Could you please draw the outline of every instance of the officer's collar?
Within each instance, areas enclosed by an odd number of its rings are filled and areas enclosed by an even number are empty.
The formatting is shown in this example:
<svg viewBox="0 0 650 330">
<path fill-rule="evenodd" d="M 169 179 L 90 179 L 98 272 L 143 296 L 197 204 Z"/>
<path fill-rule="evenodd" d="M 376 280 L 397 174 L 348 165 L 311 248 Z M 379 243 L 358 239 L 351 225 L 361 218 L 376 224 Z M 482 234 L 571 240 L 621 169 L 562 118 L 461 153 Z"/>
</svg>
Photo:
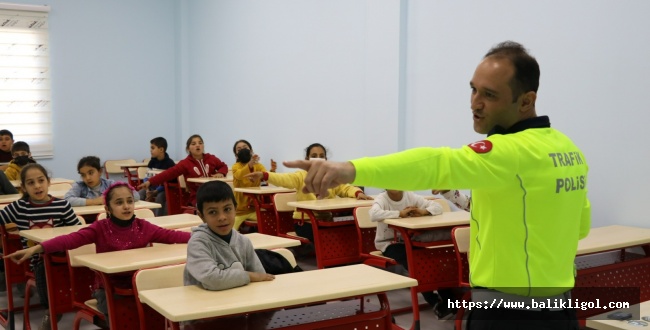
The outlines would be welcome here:
<svg viewBox="0 0 650 330">
<path fill-rule="evenodd" d="M 496 126 L 488 133 L 488 137 L 494 134 L 500 134 L 502 135 L 515 133 L 523 131 L 530 128 L 550 128 L 550 121 L 548 116 L 540 116 L 536 117 L 525 119 L 516 123 L 512 126 L 510 128 L 506 129 L 500 126 Z"/>
</svg>

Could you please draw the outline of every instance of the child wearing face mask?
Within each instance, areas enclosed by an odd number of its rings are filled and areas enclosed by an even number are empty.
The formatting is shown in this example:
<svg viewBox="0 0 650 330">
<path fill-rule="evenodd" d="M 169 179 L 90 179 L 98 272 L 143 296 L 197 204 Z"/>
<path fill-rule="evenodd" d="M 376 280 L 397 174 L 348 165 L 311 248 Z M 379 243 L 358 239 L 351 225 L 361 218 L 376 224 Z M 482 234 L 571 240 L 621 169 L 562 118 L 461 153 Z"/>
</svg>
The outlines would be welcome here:
<svg viewBox="0 0 650 330">
<path fill-rule="evenodd" d="M 233 178 L 233 185 L 235 188 L 244 187 L 259 187 L 261 183 L 262 179 L 248 180 L 245 175 L 255 172 L 267 172 L 266 168 L 259 162 L 260 158 L 257 154 L 254 154 L 251 144 L 247 141 L 242 139 L 235 142 L 233 149 L 236 159 L 236 163 L 232 166 Z M 236 231 L 245 220 L 257 221 L 257 215 L 250 199 L 240 192 L 234 192 L 237 206 L 235 222 L 233 227 Z M 271 168 L 270 172 L 275 172 L 277 168 L 276 162 L 271 159 Z"/>
<path fill-rule="evenodd" d="M 117 181 L 106 189 L 103 194 L 104 203 L 108 218 L 93 222 L 90 226 L 82 228 L 76 232 L 51 239 L 29 248 L 17 251 L 4 258 L 10 258 L 17 263 L 23 262 L 35 254 L 42 253 L 51 253 L 75 249 L 84 245 L 94 243 L 98 253 L 148 247 L 152 243 L 172 244 L 177 243 L 188 243 L 191 234 L 187 232 L 164 229 L 134 216 L 135 193 L 127 183 Z M 96 276 L 93 295 L 97 300 L 97 307 L 104 314 L 108 313 L 106 298 L 103 283 L 100 277 Z M 126 288 L 131 287 L 132 273 L 113 276 L 111 279 L 116 287 Z M 71 209 L 70 213 L 74 216 Z"/>
<path fill-rule="evenodd" d="M 16 141 L 12 146 L 11 150 L 13 158 L 7 166 L 5 173 L 6 177 L 10 180 L 19 180 L 20 174 L 22 168 L 29 163 L 36 163 L 31 156 L 29 145 L 25 142 L 21 141 Z"/>
<path fill-rule="evenodd" d="M 307 172 L 302 170 L 292 173 L 273 173 L 257 171 L 244 176 L 252 181 L 257 180 L 264 180 L 274 185 L 296 190 L 296 197 L 297 201 L 317 200 L 316 194 L 308 193 L 304 193 L 302 190 Z M 372 197 L 365 195 L 363 191 L 359 188 L 348 184 L 343 184 L 328 190 L 329 195 L 325 198 L 348 197 L 366 200 L 371 200 Z M 308 160 L 322 159 L 327 160 L 326 149 L 321 143 L 314 143 L 305 148 L 305 159 Z M 311 223 L 307 222 L 303 222 L 302 224 L 296 223 L 295 228 L 296 232 L 299 236 L 307 238 L 313 242 L 313 233 Z M 313 212 L 317 218 L 326 219 L 333 217 L 331 212 Z M 293 216 L 294 219 L 309 220 L 308 216 L 296 211 Z"/>
</svg>

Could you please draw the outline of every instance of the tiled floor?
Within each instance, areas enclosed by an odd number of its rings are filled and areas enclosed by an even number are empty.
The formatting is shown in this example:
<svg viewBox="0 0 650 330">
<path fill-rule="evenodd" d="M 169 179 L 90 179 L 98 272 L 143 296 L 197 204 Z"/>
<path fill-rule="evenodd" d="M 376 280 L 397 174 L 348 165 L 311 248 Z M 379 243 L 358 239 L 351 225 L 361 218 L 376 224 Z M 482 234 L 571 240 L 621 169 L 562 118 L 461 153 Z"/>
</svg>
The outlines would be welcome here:
<svg viewBox="0 0 650 330">
<path fill-rule="evenodd" d="M 431 308 L 427 308 L 420 312 L 421 321 L 420 325 L 422 330 L 450 330 L 454 329 L 454 325 L 453 320 L 447 320 L 439 321 L 434 314 Z M 404 289 L 392 291 L 388 293 L 390 305 L 392 309 L 403 307 L 411 306 L 410 291 Z M 300 267 L 306 271 L 316 269 L 316 264 L 314 256 L 304 255 L 300 251 L 295 253 Z M 410 329 L 412 322 L 412 313 L 405 313 L 398 315 L 394 315 L 397 325 L 405 329 Z M 64 330 L 72 329 L 74 313 L 66 313 L 58 324 L 59 329 Z M 33 329 L 37 330 L 45 311 L 41 309 L 30 312 L 30 318 Z M 23 312 L 16 314 L 17 318 L 16 320 L 15 329 L 23 329 Z M 6 307 L 6 292 L 0 292 L 0 308 Z M 100 329 L 82 320 L 82 325 L 81 329 L 85 330 L 96 329 Z M 14 289 L 15 304 L 19 306 L 22 305 L 23 299 L 18 297 L 18 292 Z M 423 300 L 420 296 L 420 303 L 424 304 Z"/>
</svg>

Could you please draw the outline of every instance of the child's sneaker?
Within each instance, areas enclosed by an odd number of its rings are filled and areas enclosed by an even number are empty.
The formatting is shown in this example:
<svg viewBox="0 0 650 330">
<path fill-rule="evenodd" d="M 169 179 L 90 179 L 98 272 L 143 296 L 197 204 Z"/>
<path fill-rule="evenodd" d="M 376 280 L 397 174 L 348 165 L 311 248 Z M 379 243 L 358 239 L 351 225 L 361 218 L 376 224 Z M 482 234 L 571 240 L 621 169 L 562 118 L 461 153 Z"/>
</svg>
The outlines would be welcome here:
<svg viewBox="0 0 650 330">
<path fill-rule="evenodd" d="M 444 320 L 452 318 L 454 316 L 454 312 L 452 309 L 448 308 L 447 303 L 443 301 L 439 301 L 433 308 L 434 312 L 439 320 Z"/>
<path fill-rule="evenodd" d="M 46 310 L 41 322 L 40 327 L 39 325 L 39 330 L 50 330 L 51 328 L 51 322 L 49 314 L 49 310 Z M 60 321 L 62 317 L 62 315 L 57 315 L 57 319 L 56 322 Z"/>
</svg>

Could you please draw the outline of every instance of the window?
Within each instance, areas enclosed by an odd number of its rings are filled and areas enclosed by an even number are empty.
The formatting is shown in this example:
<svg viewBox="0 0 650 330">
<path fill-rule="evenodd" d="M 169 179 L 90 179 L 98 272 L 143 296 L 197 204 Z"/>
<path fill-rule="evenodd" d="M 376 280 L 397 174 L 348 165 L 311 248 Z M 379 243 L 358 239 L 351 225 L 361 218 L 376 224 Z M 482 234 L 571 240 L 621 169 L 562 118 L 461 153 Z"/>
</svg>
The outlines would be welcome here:
<svg viewBox="0 0 650 330">
<path fill-rule="evenodd" d="M 15 141 L 24 141 L 29 144 L 32 154 L 35 158 L 51 158 L 53 154 L 49 56 L 48 43 L 48 6 L 0 4 L 0 129 L 8 129 L 13 133 Z"/>
</svg>

